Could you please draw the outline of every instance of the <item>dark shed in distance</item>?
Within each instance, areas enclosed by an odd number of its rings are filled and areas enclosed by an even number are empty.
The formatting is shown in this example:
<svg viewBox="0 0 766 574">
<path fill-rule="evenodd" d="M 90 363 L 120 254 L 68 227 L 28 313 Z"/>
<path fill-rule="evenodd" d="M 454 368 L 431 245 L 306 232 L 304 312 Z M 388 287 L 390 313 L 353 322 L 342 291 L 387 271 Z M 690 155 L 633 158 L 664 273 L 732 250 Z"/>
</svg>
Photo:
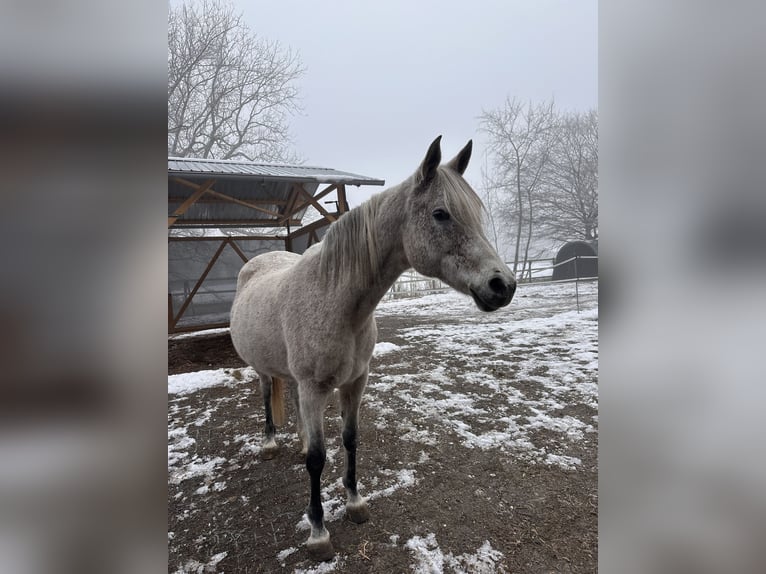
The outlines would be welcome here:
<svg viewBox="0 0 766 574">
<path fill-rule="evenodd" d="M 583 241 L 571 241 L 563 245 L 559 250 L 554 260 L 555 267 L 553 271 L 553 281 L 580 278 L 589 278 L 598 277 L 597 243 L 591 243 Z M 579 256 L 581 259 L 574 260 L 573 258 Z M 564 264 L 557 265 L 564 262 Z"/>
</svg>

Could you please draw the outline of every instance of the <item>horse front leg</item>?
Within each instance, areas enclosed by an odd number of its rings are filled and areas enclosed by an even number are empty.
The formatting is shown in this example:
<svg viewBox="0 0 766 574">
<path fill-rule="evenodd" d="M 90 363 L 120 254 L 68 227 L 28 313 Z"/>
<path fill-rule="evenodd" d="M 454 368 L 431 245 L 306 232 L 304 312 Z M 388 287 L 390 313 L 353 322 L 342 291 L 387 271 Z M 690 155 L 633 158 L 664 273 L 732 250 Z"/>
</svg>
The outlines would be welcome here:
<svg viewBox="0 0 766 574">
<path fill-rule="evenodd" d="M 366 371 L 363 375 L 347 386 L 339 389 L 343 427 L 342 436 L 346 454 L 346 465 L 343 483 L 347 492 L 346 513 L 350 520 L 358 524 L 366 522 L 370 516 L 366 501 L 357 491 L 356 462 L 359 409 L 363 392 L 366 385 L 368 375 Z"/>
<path fill-rule="evenodd" d="M 308 442 L 304 424 L 300 408 L 300 402 L 296 387 L 294 387 L 297 391 L 292 393 L 294 409 L 296 414 L 296 423 L 297 433 L 301 442 L 301 455 L 306 456 L 308 452 Z"/>
<path fill-rule="evenodd" d="M 311 557 L 316 560 L 325 561 L 333 558 L 334 552 L 329 533 L 325 527 L 323 519 L 324 514 L 321 502 L 321 475 L 325 465 L 326 455 L 323 427 L 324 411 L 329 393 L 316 390 L 308 385 L 300 384 L 299 389 L 299 402 L 308 446 L 306 458 L 306 466 L 310 479 L 310 501 L 306 512 L 311 526 L 311 534 L 306 544 Z"/>
</svg>

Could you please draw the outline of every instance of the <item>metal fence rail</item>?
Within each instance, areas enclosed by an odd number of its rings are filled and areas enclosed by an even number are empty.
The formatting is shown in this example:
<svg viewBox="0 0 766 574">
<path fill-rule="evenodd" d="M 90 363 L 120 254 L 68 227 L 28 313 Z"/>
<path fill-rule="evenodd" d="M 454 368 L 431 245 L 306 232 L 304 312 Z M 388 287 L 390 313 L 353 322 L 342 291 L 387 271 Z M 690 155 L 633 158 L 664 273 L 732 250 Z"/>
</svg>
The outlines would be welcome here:
<svg viewBox="0 0 766 574">
<path fill-rule="evenodd" d="M 413 270 L 408 270 L 399 278 L 384 296 L 384 300 L 388 300 L 403 297 L 408 297 L 449 290 L 450 287 L 438 279 L 426 277 Z M 543 266 L 532 267 L 531 272 L 532 278 L 528 276 L 519 280 L 518 283 L 525 284 L 532 283 L 536 284 L 575 283 L 577 297 L 579 302 L 578 283 L 582 281 L 596 281 L 598 277 L 582 277 L 576 272 L 574 278 L 553 280 L 553 269 L 574 262 L 577 270 L 577 260 L 597 260 L 599 256 L 574 256 L 556 264 L 553 259 L 531 260 L 527 263 L 547 263 Z M 526 270 L 526 276 L 530 270 Z"/>
</svg>

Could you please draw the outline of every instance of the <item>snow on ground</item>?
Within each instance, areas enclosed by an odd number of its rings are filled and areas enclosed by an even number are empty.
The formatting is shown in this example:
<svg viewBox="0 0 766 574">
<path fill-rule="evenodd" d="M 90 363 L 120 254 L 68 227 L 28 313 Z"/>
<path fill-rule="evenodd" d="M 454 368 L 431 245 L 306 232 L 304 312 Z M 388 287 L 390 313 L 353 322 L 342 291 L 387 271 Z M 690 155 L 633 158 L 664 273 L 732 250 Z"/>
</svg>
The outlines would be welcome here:
<svg viewBox="0 0 766 574">
<path fill-rule="evenodd" d="M 555 466 L 574 473 L 582 466 L 576 447 L 596 443 L 598 395 L 598 285 L 594 282 L 579 284 L 579 312 L 576 305 L 575 284 L 521 285 L 511 305 L 494 313 L 481 313 L 469 298 L 452 291 L 380 303 L 376 315 L 389 318 L 404 326 L 395 331 L 396 343 L 381 340 L 376 346 L 362 414 L 374 428 L 396 428 L 399 441 L 422 444 L 423 448 L 452 441 L 466 448 L 487 450 L 543 466 Z M 225 443 L 240 447 L 241 461 L 197 453 L 197 439 L 211 417 L 245 401 L 256 405 L 257 386 L 245 383 L 254 377 L 251 369 L 218 369 L 168 376 L 168 478 L 170 485 L 190 480 L 192 489 L 176 495 L 190 498 L 186 515 L 194 514 L 195 504 L 208 493 L 227 489 L 226 470 L 259 464 L 261 413 L 253 413 L 253 433 L 228 437 Z M 501 554 L 487 541 L 473 553 L 456 555 L 440 550 L 434 534 L 406 541 L 415 572 L 502 572 Z M 379 469 L 375 474 L 360 477 L 360 491 L 369 499 L 387 497 L 418 484 L 422 474 L 418 467 L 430 460 L 425 450 L 417 460 L 401 461 L 401 466 Z M 340 479 L 323 485 L 323 504 L 328 522 L 341 518 L 345 511 L 345 494 Z M 340 438 L 327 435 L 328 468 L 344 464 Z M 204 564 L 193 560 L 176 566 L 179 572 L 214 571 L 223 554 L 217 554 Z M 342 564 L 342 556 L 303 572 L 331 572 Z M 294 433 L 283 436 L 285 445 L 298 440 Z M 282 563 L 295 549 L 287 549 L 277 557 Z M 204 401 L 193 400 L 199 391 L 207 391 Z M 295 528 L 306 528 L 305 518 Z M 219 387 L 223 392 L 208 392 Z"/>
<path fill-rule="evenodd" d="M 377 469 L 378 474 L 383 476 L 373 476 L 367 485 L 365 480 L 359 480 L 358 487 L 368 501 L 390 496 L 398 490 L 410 487 L 416 484 L 415 470 L 409 469 L 403 469 L 396 471 L 388 469 Z M 345 514 L 346 495 L 342 483 L 340 476 L 336 481 L 322 488 L 322 504 L 324 512 L 324 519 L 327 523 L 336 521 Z M 301 520 L 295 527 L 299 530 L 310 530 L 310 525 L 307 515 L 304 513 Z"/>
<path fill-rule="evenodd" d="M 207 329 L 185 333 L 175 334 L 168 337 L 172 340 L 177 340 L 191 338 L 195 338 L 213 335 L 218 334 L 228 333 L 231 329 L 228 327 L 219 328 Z"/>
<path fill-rule="evenodd" d="M 521 285 L 511 305 L 494 313 L 484 313 L 476 309 L 471 299 L 452 291 L 423 297 L 385 301 L 378 308 L 378 316 L 418 317 L 417 323 L 398 332 L 406 342 L 397 352 L 409 360 L 372 370 L 365 400 L 378 414 L 374 423 L 379 429 L 391 425 L 398 427 L 401 439 L 434 445 L 447 432 L 454 433 L 465 447 L 500 451 L 538 464 L 553 465 L 572 471 L 582 461 L 569 453 L 568 447 L 595 435 L 598 388 L 598 322 L 597 283 L 591 282 L 578 285 L 580 308 L 578 312 L 575 284 Z M 560 438 L 553 444 L 535 437 L 540 430 L 553 432 Z M 586 407 L 587 419 L 563 411 Z"/>
<path fill-rule="evenodd" d="M 234 386 L 253 377 L 254 373 L 252 369 L 233 369 L 225 369 L 207 370 L 173 375 L 169 375 L 168 380 L 168 395 L 184 395 L 193 393 L 203 389 L 218 386 Z"/>
<path fill-rule="evenodd" d="M 382 342 L 376 344 L 373 351 L 373 356 L 377 357 L 378 356 L 398 350 L 400 347 L 392 343 Z"/>
<path fill-rule="evenodd" d="M 440 548 L 434 534 L 430 533 L 425 537 L 416 536 L 407 541 L 405 546 L 412 553 L 415 563 L 412 568 L 416 574 L 441 574 L 447 572 L 454 572 L 460 574 L 490 574 L 507 572 L 503 566 L 497 563 L 503 558 L 503 554 L 492 547 L 488 540 L 473 553 L 455 556 L 451 553 L 444 553 Z"/>
<path fill-rule="evenodd" d="M 196 494 L 205 494 L 210 490 L 216 491 L 225 489 L 225 482 L 215 480 L 226 460 L 220 457 L 206 457 L 196 453 L 196 440 L 193 436 L 204 423 L 208 421 L 214 412 L 230 401 L 241 401 L 245 395 L 253 392 L 249 385 L 244 384 L 253 377 L 252 369 L 225 369 L 207 370 L 168 376 L 169 407 L 168 412 L 168 484 L 179 484 L 185 480 L 194 479 L 199 483 Z M 216 387 L 227 387 L 232 388 L 239 387 L 237 394 L 210 401 L 204 408 L 193 408 L 187 405 L 189 397 L 200 390 Z"/>
<path fill-rule="evenodd" d="M 207 563 L 202 563 L 196 560 L 190 560 L 176 570 L 173 574 L 204 574 L 217 571 L 217 566 L 228 554 L 228 552 L 221 552 L 211 557 Z"/>
</svg>

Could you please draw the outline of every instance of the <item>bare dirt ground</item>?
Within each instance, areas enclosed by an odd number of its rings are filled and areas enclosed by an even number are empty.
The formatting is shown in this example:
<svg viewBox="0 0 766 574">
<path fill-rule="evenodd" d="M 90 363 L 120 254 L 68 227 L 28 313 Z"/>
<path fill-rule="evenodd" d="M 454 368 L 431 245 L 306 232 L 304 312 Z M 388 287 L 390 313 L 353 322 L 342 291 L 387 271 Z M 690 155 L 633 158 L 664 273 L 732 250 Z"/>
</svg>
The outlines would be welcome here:
<svg viewBox="0 0 766 574">
<path fill-rule="evenodd" d="M 510 572 L 596 572 L 597 566 L 597 413 L 594 397 L 577 390 L 598 383 L 592 360 L 566 341 L 567 325 L 556 323 L 546 327 L 562 334 L 539 353 L 531 334 L 516 344 L 493 346 L 474 339 L 474 345 L 463 345 L 461 320 L 430 314 L 418 315 L 395 308 L 378 319 L 379 341 L 391 343 L 394 349 L 373 358 L 369 385 L 360 418 L 358 474 L 361 494 L 368 496 L 372 520 L 357 526 L 343 516 L 343 457 L 337 404 L 330 405 L 326 418 L 328 460 L 322 479 L 327 524 L 337 556 L 331 563 L 315 564 L 308 559 L 304 544 L 308 534 L 302 518 L 308 499 L 308 479 L 300 452 L 290 400 L 287 426 L 279 430 L 280 454 L 271 461 L 259 457 L 263 421 L 260 391 L 233 349 L 228 333 L 169 341 L 169 374 L 226 368 L 227 384 L 169 397 L 169 572 Z M 510 318 L 494 316 L 483 337 L 501 337 Z M 586 325 L 592 345 L 597 345 L 597 328 Z M 469 319 L 469 326 L 486 320 L 484 315 Z M 590 306 L 597 308 L 596 291 L 590 293 Z M 534 321 L 532 306 L 526 315 Z"/>
</svg>

